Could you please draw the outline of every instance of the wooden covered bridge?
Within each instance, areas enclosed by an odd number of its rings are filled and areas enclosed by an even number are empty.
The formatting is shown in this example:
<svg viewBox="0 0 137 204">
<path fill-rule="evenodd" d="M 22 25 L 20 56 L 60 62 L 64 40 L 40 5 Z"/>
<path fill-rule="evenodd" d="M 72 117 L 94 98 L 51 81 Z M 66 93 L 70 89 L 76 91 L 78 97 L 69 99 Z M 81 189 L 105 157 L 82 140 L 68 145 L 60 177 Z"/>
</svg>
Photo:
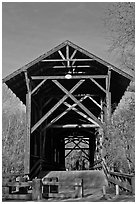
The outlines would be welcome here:
<svg viewBox="0 0 137 204">
<path fill-rule="evenodd" d="M 128 74 L 99 58 L 69 41 L 65 41 L 56 47 L 3 79 L 3 81 L 26 106 L 26 127 L 25 150 L 25 174 L 31 174 L 33 177 L 38 175 L 40 171 L 61 170 L 65 170 L 65 158 L 75 149 L 79 149 L 83 152 L 84 156 L 89 162 L 91 169 L 94 165 L 94 161 L 100 157 L 102 147 L 101 146 L 101 140 L 104 134 L 107 134 L 107 125 L 110 119 L 112 112 L 112 104 L 118 104 L 127 87 L 132 79 L 132 77 Z M 67 146 L 70 142 L 74 144 L 72 148 Z M 82 143 L 87 144 L 86 148 L 81 146 Z"/>
</svg>

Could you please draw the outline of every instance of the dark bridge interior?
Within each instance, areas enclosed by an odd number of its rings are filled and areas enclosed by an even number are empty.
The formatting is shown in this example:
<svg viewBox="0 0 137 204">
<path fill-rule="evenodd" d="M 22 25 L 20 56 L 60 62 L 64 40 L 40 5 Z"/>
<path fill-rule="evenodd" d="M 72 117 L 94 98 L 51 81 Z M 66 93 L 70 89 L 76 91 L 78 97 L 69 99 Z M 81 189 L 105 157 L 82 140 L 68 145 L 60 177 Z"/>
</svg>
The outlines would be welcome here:
<svg viewBox="0 0 137 204">
<path fill-rule="evenodd" d="M 132 77 L 124 72 L 74 44 L 68 41 L 64 42 L 45 54 L 3 79 L 3 83 L 6 83 L 7 85 L 26 106 L 26 122 L 25 155 L 25 173 L 30 173 L 33 177 L 39 174 L 40 171 L 55 170 L 65 170 L 65 158 L 75 149 L 79 149 L 83 152 L 84 156 L 89 162 L 90 169 L 94 166 L 94 161 L 95 161 L 98 149 L 97 135 L 100 128 L 104 129 L 105 125 L 107 125 L 108 120 L 111 116 L 112 112 L 111 108 L 113 104 L 118 104 L 127 87 L 132 79 Z M 80 142 L 86 143 L 89 147 L 83 148 L 79 147 Z M 67 144 L 73 141 L 74 145 L 74 148 L 66 147 Z"/>
</svg>

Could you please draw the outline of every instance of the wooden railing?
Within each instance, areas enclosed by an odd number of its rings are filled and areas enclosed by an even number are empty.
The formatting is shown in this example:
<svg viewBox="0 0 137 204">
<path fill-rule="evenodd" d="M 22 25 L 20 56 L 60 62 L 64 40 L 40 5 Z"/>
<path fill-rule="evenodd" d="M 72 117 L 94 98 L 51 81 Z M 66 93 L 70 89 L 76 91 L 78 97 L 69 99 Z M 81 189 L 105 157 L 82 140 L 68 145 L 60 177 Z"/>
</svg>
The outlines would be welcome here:
<svg viewBox="0 0 137 204">
<path fill-rule="evenodd" d="M 119 186 L 116 188 L 119 188 L 119 190 L 123 190 L 129 192 L 133 194 L 135 193 L 135 175 L 133 174 L 126 174 L 118 172 L 109 172 L 109 176 L 108 180 L 110 184 Z"/>
<path fill-rule="evenodd" d="M 44 178 L 42 182 L 43 184 L 43 188 L 42 193 L 43 191 L 43 197 L 48 198 L 65 198 L 69 197 L 74 198 L 83 197 L 83 180 L 79 178 L 77 178 L 72 182 L 71 183 L 70 185 L 69 183 L 69 188 L 71 188 L 72 189 L 68 191 L 68 184 L 67 186 L 66 182 L 61 181 L 61 182 L 57 179 L 59 178 L 54 177 L 52 178 Z"/>
<path fill-rule="evenodd" d="M 108 182 L 110 185 L 114 185 L 116 188 L 116 194 L 118 195 L 120 190 L 132 193 L 133 195 L 135 192 L 135 175 L 133 174 L 128 174 L 117 172 L 115 172 L 109 171 L 105 164 L 103 160 L 99 160 L 98 163 L 97 161 L 94 167 L 95 170 L 99 170 L 103 169 L 106 176 L 107 176 Z"/>
<path fill-rule="evenodd" d="M 62 185 L 65 189 L 66 183 L 61 182 L 60 183 L 56 177 L 56 181 L 55 178 L 45 178 L 45 180 L 39 179 L 34 179 L 31 181 L 27 181 L 23 180 L 23 175 L 20 180 L 16 181 L 16 176 L 19 176 L 17 175 L 10 175 L 10 182 L 9 179 L 4 179 L 2 185 L 3 191 L 3 195 L 2 193 L 3 200 L 30 200 L 35 201 L 42 200 L 42 198 L 65 198 L 66 196 L 69 197 L 74 198 L 79 197 L 83 197 L 83 181 L 82 179 L 78 179 L 74 180 L 75 181 L 70 184 L 72 185 L 74 190 L 68 196 L 68 190 L 67 193 L 60 192 L 60 187 L 62 187 Z"/>
<path fill-rule="evenodd" d="M 27 175 L 21 174 L 6 174 L 8 175 L 3 175 L 2 188 L 2 195 L 3 199 L 8 199 L 15 200 L 13 199 L 22 200 L 31 200 L 31 193 L 28 192 L 28 189 L 32 187 L 32 181 L 28 181 L 28 179 Z"/>
</svg>

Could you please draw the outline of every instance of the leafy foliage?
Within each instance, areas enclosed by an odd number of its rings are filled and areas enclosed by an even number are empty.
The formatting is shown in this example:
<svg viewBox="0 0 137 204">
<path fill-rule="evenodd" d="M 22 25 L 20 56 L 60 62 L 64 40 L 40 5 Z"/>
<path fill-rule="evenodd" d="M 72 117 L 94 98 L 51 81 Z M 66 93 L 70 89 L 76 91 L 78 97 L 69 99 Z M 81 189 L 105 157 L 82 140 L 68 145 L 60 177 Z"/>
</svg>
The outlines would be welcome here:
<svg viewBox="0 0 137 204">
<path fill-rule="evenodd" d="M 6 85 L 3 85 L 2 104 L 3 102 L 2 115 L 2 170 L 4 173 L 17 172 L 23 172 L 24 168 L 24 145 L 25 125 L 25 110 L 20 102 L 7 87 Z"/>
<path fill-rule="evenodd" d="M 121 171 L 127 173 L 129 173 L 134 172 L 135 168 L 135 117 L 135 96 L 134 92 L 126 92 L 119 105 L 113 115 L 110 126 L 109 127 L 109 136 L 106 141 L 105 139 L 106 155 L 106 160 L 109 167 L 113 167 L 116 171 Z"/>
<path fill-rule="evenodd" d="M 115 2 L 111 4 L 108 5 L 110 5 L 106 11 L 105 20 L 105 24 L 108 29 L 110 35 L 111 45 L 110 50 L 108 51 L 112 51 L 118 54 L 119 58 L 119 59 L 122 63 L 123 67 L 126 67 L 130 69 L 134 70 L 134 66 L 135 66 L 134 62 L 135 58 L 135 3 L 133 2 Z"/>
<path fill-rule="evenodd" d="M 71 170 L 82 170 L 89 169 L 89 163 L 84 157 L 84 155 L 82 151 L 80 150 L 74 150 L 74 152 L 73 150 L 67 158 L 66 157 L 65 163 L 66 169 Z"/>
<path fill-rule="evenodd" d="M 135 86 L 134 82 L 132 82 L 125 93 L 125 94 L 117 108 L 115 109 L 115 103 L 113 108 L 114 111 L 111 123 L 108 128 L 108 136 L 104 142 L 106 161 L 109 167 L 113 167 L 117 171 L 121 171 L 127 173 L 132 173 L 135 169 L 135 129 L 134 131 L 135 125 Z M 110 51 L 117 54 L 117 61 L 119 60 L 121 67 L 127 70 L 128 69 L 134 70 L 135 64 L 135 2 L 114 2 L 109 5 L 106 11 L 105 20 L 105 24 L 108 29 L 110 36 L 110 43 L 111 41 Z"/>
</svg>

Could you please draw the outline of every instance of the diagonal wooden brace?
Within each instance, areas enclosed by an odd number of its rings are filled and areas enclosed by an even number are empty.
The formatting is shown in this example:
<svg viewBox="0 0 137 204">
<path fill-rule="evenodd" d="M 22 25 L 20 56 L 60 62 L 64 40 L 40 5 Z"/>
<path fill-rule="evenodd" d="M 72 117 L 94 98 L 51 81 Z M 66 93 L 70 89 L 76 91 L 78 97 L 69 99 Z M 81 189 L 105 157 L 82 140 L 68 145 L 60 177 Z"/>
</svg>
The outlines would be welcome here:
<svg viewBox="0 0 137 204">
<path fill-rule="evenodd" d="M 73 107 L 71 107 L 75 105 L 75 106 L 78 104 L 73 104 L 72 106 L 66 102 L 63 103 L 67 106 L 67 107 L 72 109 L 74 111 L 80 115 L 84 118 L 88 120 L 90 122 L 98 126 L 99 126 L 95 121 L 85 114 L 77 109 L 78 108 Z M 86 98 L 86 97 L 85 96 L 85 98 Z M 82 102 L 82 101 L 81 100 L 81 102 Z"/>
<path fill-rule="evenodd" d="M 45 83 L 47 79 L 43 79 L 45 80 L 41 80 L 43 81 L 41 82 L 32 90 L 31 94 L 33 94 Z"/>
<path fill-rule="evenodd" d="M 80 142 L 81 144 L 81 138 L 80 141 L 77 143 L 74 142 L 75 141 L 70 141 L 74 143 L 75 146 L 73 147 L 72 148 L 65 156 L 66 157 L 74 150 L 76 149 L 74 148 L 78 146 L 80 148 L 78 145 Z"/>
<path fill-rule="evenodd" d="M 71 91 L 65 90 L 67 89 L 63 87 L 57 80 L 53 80 L 53 81 L 62 91 L 76 103 L 85 113 L 86 111 L 86 114 L 90 116 L 97 124 L 103 128 L 104 128 L 104 126 L 101 122 L 101 121 L 96 118 L 84 105 L 73 96 L 70 92 Z"/>
<path fill-rule="evenodd" d="M 72 104 L 74 105 L 70 106 L 63 112 L 51 121 L 46 127 L 47 128 L 51 126 L 52 124 L 56 122 L 66 114 L 72 109 L 74 108 L 72 107 L 74 107 L 78 104 Z M 85 98 L 86 97 L 82 97 L 80 101 L 82 102 Z M 63 103 L 66 104 L 66 102 Z"/>
<path fill-rule="evenodd" d="M 33 133 L 46 119 L 60 106 L 68 97 L 67 93 L 61 100 L 59 100 L 57 104 L 53 107 L 39 120 L 31 129 L 31 133 Z M 80 80 L 70 91 L 70 93 L 72 93 L 86 80 Z"/>
</svg>

